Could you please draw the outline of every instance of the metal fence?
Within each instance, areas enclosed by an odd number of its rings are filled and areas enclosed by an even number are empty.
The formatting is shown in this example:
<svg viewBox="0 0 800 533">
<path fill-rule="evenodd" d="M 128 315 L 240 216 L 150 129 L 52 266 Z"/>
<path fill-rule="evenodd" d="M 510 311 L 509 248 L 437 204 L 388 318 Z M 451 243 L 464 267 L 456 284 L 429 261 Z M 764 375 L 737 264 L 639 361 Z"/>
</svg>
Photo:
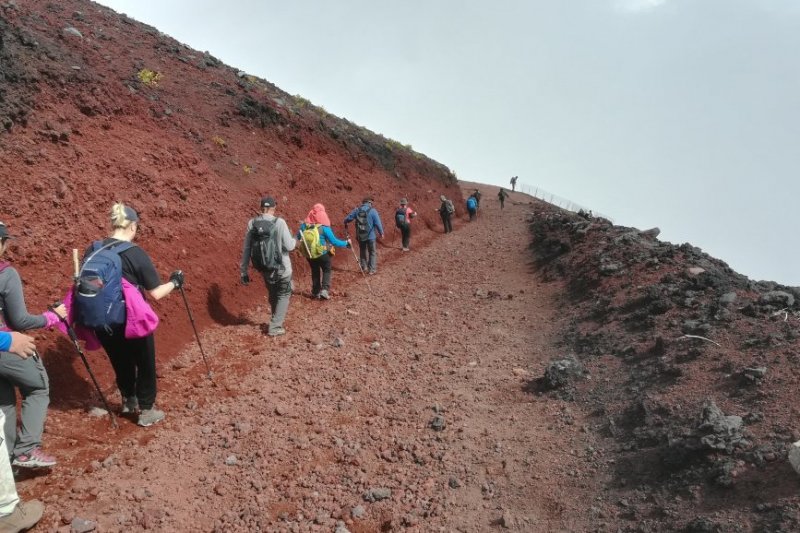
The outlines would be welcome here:
<svg viewBox="0 0 800 533">
<path fill-rule="evenodd" d="M 593 216 L 606 219 L 613 223 L 613 219 L 606 215 L 595 211 L 591 209 L 549 192 L 539 187 L 523 183 L 518 181 L 516 185 L 516 190 L 527 194 L 548 203 L 563 209 L 576 213 L 582 210 L 587 213 L 591 211 Z"/>
</svg>

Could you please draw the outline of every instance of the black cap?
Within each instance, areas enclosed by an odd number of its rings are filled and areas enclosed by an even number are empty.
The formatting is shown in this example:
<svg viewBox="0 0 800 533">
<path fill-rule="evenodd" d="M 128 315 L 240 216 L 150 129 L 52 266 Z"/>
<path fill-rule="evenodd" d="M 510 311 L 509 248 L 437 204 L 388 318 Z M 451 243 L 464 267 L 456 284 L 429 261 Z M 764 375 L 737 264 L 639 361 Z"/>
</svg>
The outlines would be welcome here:
<svg viewBox="0 0 800 533">
<path fill-rule="evenodd" d="M 6 226 L 4 223 L 0 222 L 0 239 L 11 239 L 15 238 L 15 237 L 8 234 L 8 231 Z"/>
<path fill-rule="evenodd" d="M 263 208 L 271 208 L 276 206 L 276 202 L 274 198 L 269 196 L 262 198 L 260 204 L 262 209 Z"/>
</svg>

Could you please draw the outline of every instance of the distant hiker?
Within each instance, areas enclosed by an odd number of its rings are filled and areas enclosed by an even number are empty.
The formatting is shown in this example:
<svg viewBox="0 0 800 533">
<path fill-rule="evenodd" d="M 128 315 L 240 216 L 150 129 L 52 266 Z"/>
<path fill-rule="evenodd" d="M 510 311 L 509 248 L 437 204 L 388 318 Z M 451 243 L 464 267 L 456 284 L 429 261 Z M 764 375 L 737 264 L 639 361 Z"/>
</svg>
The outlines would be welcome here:
<svg viewBox="0 0 800 533">
<path fill-rule="evenodd" d="M 441 195 L 440 198 L 441 204 L 438 210 L 442 220 L 444 228 L 444 234 L 452 232 L 452 228 L 451 217 L 455 213 L 455 209 L 454 205 L 445 195 Z"/>
<path fill-rule="evenodd" d="M 49 399 L 49 377 L 37 351 L 24 358 L 4 350 L 0 355 L 0 408 L 5 416 L 4 429 L 5 446 L 0 443 L 0 449 L 7 452 L 15 466 L 28 467 L 50 467 L 56 464 L 55 458 L 41 451 L 42 437 Z M 59 316 L 66 317 L 66 307 L 61 305 L 40 315 L 30 315 L 27 310 L 23 294 L 22 282 L 17 270 L 2 260 L 9 246 L 9 241 L 14 238 L 8 232 L 6 225 L 0 222 L 0 330 L 8 332 L 54 327 L 59 321 Z M 16 393 L 17 389 L 22 399 L 21 408 L 22 424 L 17 432 L 17 408 Z"/>
<path fill-rule="evenodd" d="M 342 240 L 337 238 L 330 227 L 331 223 L 323 204 L 315 204 L 300 227 L 297 237 L 300 241 L 298 245 L 301 253 L 307 258 L 311 269 L 312 285 L 311 297 L 326 300 L 330 298 L 329 294 L 332 274 L 332 255 L 336 246 L 349 248 L 351 244 L 350 240 Z"/>
<path fill-rule="evenodd" d="M 273 197 L 263 197 L 260 204 L 262 213 L 249 221 L 244 239 L 243 251 L 240 266 L 240 275 L 242 284 L 249 285 L 248 263 L 252 260 L 253 267 L 261 273 L 267 288 L 271 312 L 268 335 L 274 337 L 286 334 L 283 324 L 287 313 L 292 290 L 292 269 L 289 252 L 295 249 L 296 243 L 284 219 L 275 216 L 276 202 Z"/>
<path fill-rule="evenodd" d="M 16 490 L 15 482 L 11 464 L 6 453 L 0 453 L 0 532 L 15 532 L 26 531 L 38 523 L 43 514 L 44 504 L 38 500 L 21 501 Z M 0 409 L 0 425 L 5 425 L 6 421 L 4 413 Z M 1 442 L 0 447 L 6 448 Z"/>
<path fill-rule="evenodd" d="M 154 332 L 158 323 L 157 317 L 146 301 L 146 295 L 159 301 L 184 284 L 184 273 L 179 270 L 173 271 L 167 282 L 163 283 L 149 255 L 132 241 L 136 238 L 140 219 L 136 211 L 122 203 L 115 203 L 110 211 L 111 237 L 95 241 L 86 249 L 78 276 L 70 318 L 82 326 L 93 330 L 108 356 L 115 373 L 117 383 L 122 399 L 121 413 L 134 415 L 139 410 L 137 424 L 145 428 L 165 419 L 165 413 L 155 406 L 157 392 L 156 359 Z"/>
<path fill-rule="evenodd" d="M 404 198 L 400 200 L 400 205 L 395 214 L 395 221 L 396 227 L 400 230 L 402 239 L 402 251 L 410 251 L 411 218 L 412 219 L 416 217 L 417 213 L 408 206 L 408 200 Z"/>
<path fill-rule="evenodd" d="M 475 189 L 471 196 L 475 198 L 477 204 L 476 209 L 479 208 L 481 198 L 481 194 L 479 190 Z"/>
<path fill-rule="evenodd" d="M 498 193 L 498 197 L 501 207 L 501 209 L 504 209 L 504 203 L 505 199 L 509 196 L 507 192 L 502 188 L 501 187 Z"/>
<path fill-rule="evenodd" d="M 515 190 L 515 185 L 516 187 L 518 177 L 517 176 L 513 176 L 510 181 L 512 190 L 513 193 Z"/>
<path fill-rule="evenodd" d="M 384 234 L 384 230 L 377 210 L 373 206 L 373 197 L 365 197 L 361 206 L 354 209 L 344 220 L 345 230 L 349 222 L 355 221 L 356 237 L 358 241 L 360 250 L 360 258 L 361 270 L 370 272 L 368 274 L 375 274 L 377 270 L 377 253 L 376 238 L 383 238 Z"/>
<path fill-rule="evenodd" d="M 478 202 L 475 196 L 472 195 L 467 198 L 466 202 L 466 206 L 469 216 L 469 220 L 472 221 L 476 219 L 478 207 Z"/>
</svg>

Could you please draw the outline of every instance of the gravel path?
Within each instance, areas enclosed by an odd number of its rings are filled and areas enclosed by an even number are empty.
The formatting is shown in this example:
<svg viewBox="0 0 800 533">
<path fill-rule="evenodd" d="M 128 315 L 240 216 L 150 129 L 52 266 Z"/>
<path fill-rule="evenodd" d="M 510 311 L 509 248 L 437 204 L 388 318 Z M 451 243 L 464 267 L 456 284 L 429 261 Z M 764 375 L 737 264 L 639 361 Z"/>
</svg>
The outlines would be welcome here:
<svg viewBox="0 0 800 533">
<path fill-rule="evenodd" d="M 379 265 L 379 272 L 367 282 L 342 272 L 334 273 L 334 298 L 326 303 L 307 299 L 308 279 L 295 280 L 303 294 L 294 295 L 285 338 L 271 339 L 262 334 L 263 310 L 255 309 L 245 323 L 206 330 L 202 338 L 214 370 L 216 386 L 206 379 L 197 349 L 192 345 L 162 374 L 160 402 L 169 415 L 164 424 L 143 430 L 125 419 L 119 432 L 109 432 L 106 419 L 54 417 L 48 438 L 63 445 L 70 438 L 77 452 L 50 474 L 19 482 L 23 493 L 42 497 L 50 504 L 41 528 L 69 528 L 77 518 L 97 523 L 101 531 L 395 531 L 485 531 L 499 527 L 522 531 L 579 531 L 587 528 L 591 502 L 600 481 L 585 451 L 593 444 L 575 405 L 542 398 L 525 390 L 555 355 L 550 332 L 556 311 L 552 305 L 555 287 L 538 283 L 530 263 L 525 197 L 520 195 L 501 212 L 493 190 L 486 188 L 479 219 L 426 245 Z M 95 436 L 87 440 L 78 424 L 89 426 Z"/>
</svg>

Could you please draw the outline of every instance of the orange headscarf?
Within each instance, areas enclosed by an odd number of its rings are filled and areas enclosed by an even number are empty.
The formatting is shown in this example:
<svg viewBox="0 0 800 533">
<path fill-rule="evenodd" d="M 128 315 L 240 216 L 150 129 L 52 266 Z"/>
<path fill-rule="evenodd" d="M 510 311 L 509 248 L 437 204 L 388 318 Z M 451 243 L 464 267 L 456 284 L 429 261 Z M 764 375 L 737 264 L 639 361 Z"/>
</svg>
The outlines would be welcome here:
<svg viewBox="0 0 800 533">
<path fill-rule="evenodd" d="M 315 204 L 308 214 L 305 220 L 305 224 L 316 224 L 328 226 L 331 226 L 330 220 L 326 212 L 323 204 L 319 203 L 320 204 Z"/>
</svg>

